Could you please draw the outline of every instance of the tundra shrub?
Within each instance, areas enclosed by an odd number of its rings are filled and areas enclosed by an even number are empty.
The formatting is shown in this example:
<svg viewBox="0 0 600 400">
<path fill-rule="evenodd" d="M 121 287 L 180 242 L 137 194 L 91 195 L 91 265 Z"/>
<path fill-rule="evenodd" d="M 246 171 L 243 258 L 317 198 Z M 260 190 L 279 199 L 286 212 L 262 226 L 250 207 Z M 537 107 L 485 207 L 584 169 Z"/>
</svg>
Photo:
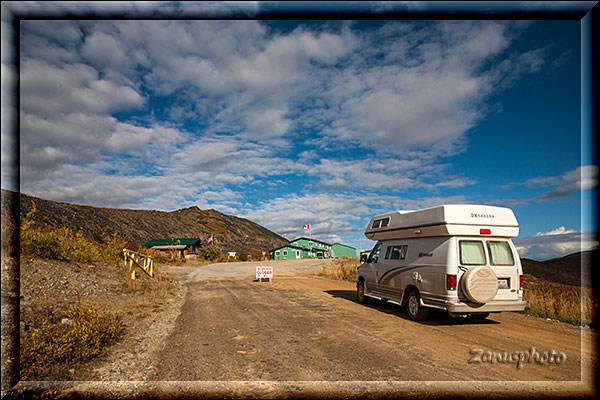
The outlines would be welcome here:
<svg viewBox="0 0 600 400">
<path fill-rule="evenodd" d="M 59 235 L 54 231 L 45 231 L 38 229 L 29 229 L 21 232 L 21 251 L 22 253 L 47 259 L 63 259 L 61 248 L 61 241 Z"/>
<path fill-rule="evenodd" d="M 21 379 L 30 380 L 61 377 L 66 378 L 64 371 L 74 364 L 87 361 L 105 353 L 106 349 L 121 338 L 125 331 L 125 324 L 121 321 L 120 317 L 99 311 L 88 302 L 84 304 L 73 307 L 65 313 L 55 313 L 50 310 L 40 315 L 26 335 L 22 338 L 21 351 Z"/>
<path fill-rule="evenodd" d="M 221 256 L 222 252 L 220 248 L 216 246 L 206 246 L 201 248 L 200 248 L 198 252 L 201 257 L 205 260 L 210 261 L 215 261 Z"/>
<path fill-rule="evenodd" d="M 119 238 L 115 233 L 112 238 L 106 241 L 106 246 L 102 250 L 102 258 L 105 262 L 112 263 L 117 263 L 122 262 L 123 258 L 123 249 L 126 248 L 126 240 Z"/>
</svg>

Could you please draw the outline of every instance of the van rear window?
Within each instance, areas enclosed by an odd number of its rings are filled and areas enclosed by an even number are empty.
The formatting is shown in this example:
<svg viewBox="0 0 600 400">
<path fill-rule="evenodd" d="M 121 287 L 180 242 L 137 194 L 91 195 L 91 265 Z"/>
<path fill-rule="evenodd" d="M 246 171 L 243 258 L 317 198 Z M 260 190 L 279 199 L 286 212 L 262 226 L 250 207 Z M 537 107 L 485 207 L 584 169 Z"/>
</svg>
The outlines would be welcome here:
<svg viewBox="0 0 600 400">
<path fill-rule="evenodd" d="M 464 240 L 459 242 L 460 252 L 460 261 L 462 265 L 482 265 L 486 264 L 485 254 L 483 244 L 481 241 L 468 241 Z"/>
<path fill-rule="evenodd" d="M 492 265 L 507 266 L 514 265 L 514 258 L 512 252 L 508 243 L 503 241 L 488 241 L 487 243 L 490 256 L 490 261 Z"/>
</svg>

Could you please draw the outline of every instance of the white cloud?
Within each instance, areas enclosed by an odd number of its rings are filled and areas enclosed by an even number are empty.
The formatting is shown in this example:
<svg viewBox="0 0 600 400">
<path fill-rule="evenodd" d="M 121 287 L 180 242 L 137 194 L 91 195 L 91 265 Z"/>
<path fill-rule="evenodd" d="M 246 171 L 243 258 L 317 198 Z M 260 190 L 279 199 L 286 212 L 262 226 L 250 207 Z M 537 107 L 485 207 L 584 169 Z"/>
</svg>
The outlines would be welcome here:
<svg viewBox="0 0 600 400">
<path fill-rule="evenodd" d="M 559 177 L 535 178 L 525 183 L 530 187 L 536 183 L 541 186 L 548 185 L 557 187 L 535 198 L 536 201 L 545 201 L 558 198 L 565 197 L 573 193 L 596 188 L 598 184 L 598 167 L 595 165 L 586 165 L 565 173 Z"/>
<path fill-rule="evenodd" d="M 246 134 L 253 138 L 264 138 L 281 137 L 287 133 L 292 123 L 290 119 L 285 117 L 285 110 L 268 107 L 260 109 L 254 109 L 247 111 L 246 118 L 247 129 Z"/>
<path fill-rule="evenodd" d="M 598 184 L 598 165 L 585 165 L 569 171 L 557 176 L 537 177 L 529 179 L 525 182 L 513 183 L 503 186 L 503 190 L 521 186 L 531 189 L 536 189 L 554 187 L 550 190 L 532 198 L 508 199 L 500 200 L 505 204 L 511 206 L 519 206 L 533 202 L 540 203 L 553 202 L 559 199 L 567 197 L 575 193 L 597 188 Z"/>
<path fill-rule="evenodd" d="M 539 260 L 543 260 L 560 257 L 577 252 L 582 251 L 589 250 L 598 246 L 598 242 L 596 232 L 589 231 L 583 232 L 573 231 L 562 226 L 558 228 L 545 233 L 539 233 L 531 237 L 517 238 L 513 240 L 521 257 Z"/>
<path fill-rule="evenodd" d="M 485 114 L 481 103 L 505 77 L 493 68 L 484 69 L 484 65 L 497 57 L 509 44 L 513 34 L 509 23 L 465 21 L 460 22 L 441 22 L 425 28 L 403 31 L 399 34 L 386 36 L 374 50 L 372 45 L 379 32 L 369 32 L 362 35 L 356 54 L 367 52 L 367 57 L 352 59 L 346 69 L 332 73 L 324 100 L 328 103 L 330 111 L 323 114 L 322 118 L 330 121 L 329 127 L 322 129 L 324 135 L 342 140 L 357 140 L 363 145 L 384 153 L 405 154 L 407 150 L 418 148 L 429 148 L 441 154 L 451 154 L 461 150 L 463 145 L 456 142 Z M 520 68 L 516 75 L 534 71 L 531 67 L 521 68 L 522 64 L 532 65 L 533 55 L 520 60 L 505 59 L 507 68 Z M 383 50 L 393 47 L 397 49 L 386 53 L 382 62 L 372 63 L 368 59 L 382 57 Z M 385 27 L 387 33 L 392 32 L 389 27 L 399 23 L 394 22 Z"/>
<path fill-rule="evenodd" d="M 145 101 L 143 97 L 132 88 L 99 78 L 97 71 L 88 65 L 79 63 L 56 66 L 43 61 L 32 59 L 27 59 L 22 62 L 20 79 L 21 85 L 21 107 L 24 112 L 34 112 L 47 118 L 57 114 L 61 115 L 80 112 L 84 113 L 105 114 L 112 111 L 121 111 L 141 106 Z"/>
<path fill-rule="evenodd" d="M 568 234 L 576 232 L 573 230 L 568 230 L 563 226 L 545 233 L 538 232 L 535 236 L 544 236 L 553 235 Z"/>
<path fill-rule="evenodd" d="M 444 165 L 433 165 L 426 163 L 419 159 L 401 159 L 397 157 L 367 157 L 365 158 L 356 158 L 351 160 L 331 159 L 324 158 L 312 163 L 308 171 L 309 175 L 320 178 L 319 186 L 323 185 L 327 187 L 341 189 L 385 189 L 397 192 L 415 188 L 429 190 L 433 192 L 442 187 L 457 188 L 467 186 L 476 182 L 468 178 L 448 176 L 444 171 Z"/>
</svg>

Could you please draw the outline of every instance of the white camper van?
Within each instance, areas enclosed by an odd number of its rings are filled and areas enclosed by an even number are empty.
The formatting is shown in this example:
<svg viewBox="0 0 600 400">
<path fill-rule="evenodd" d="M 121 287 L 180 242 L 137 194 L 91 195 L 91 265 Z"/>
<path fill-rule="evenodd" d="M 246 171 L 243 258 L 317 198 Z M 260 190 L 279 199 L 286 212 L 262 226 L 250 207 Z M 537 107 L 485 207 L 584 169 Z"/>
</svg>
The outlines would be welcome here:
<svg viewBox="0 0 600 400">
<path fill-rule="evenodd" d="M 370 221 L 365 232 L 366 238 L 378 241 L 363 264 L 358 267 L 357 298 L 362 303 L 374 298 L 406 306 L 409 317 L 414 320 L 424 320 L 430 308 L 447 310 L 452 316 L 469 316 L 475 318 L 485 318 L 491 313 L 506 311 L 523 311 L 526 304 L 523 300 L 523 274 L 519 256 L 510 238 L 518 236 L 519 226 L 512 210 L 502 207 L 478 205 L 443 205 L 415 211 L 396 211 L 375 216 Z"/>
</svg>

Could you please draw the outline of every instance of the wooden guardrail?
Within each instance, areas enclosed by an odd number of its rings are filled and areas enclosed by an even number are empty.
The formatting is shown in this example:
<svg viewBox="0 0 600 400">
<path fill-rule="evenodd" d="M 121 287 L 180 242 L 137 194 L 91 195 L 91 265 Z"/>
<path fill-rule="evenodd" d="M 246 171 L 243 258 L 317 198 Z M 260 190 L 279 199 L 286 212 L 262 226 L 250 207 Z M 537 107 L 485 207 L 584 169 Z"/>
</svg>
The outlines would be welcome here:
<svg viewBox="0 0 600 400">
<path fill-rule="evenodd" d="M 123 249 L 125 267 L 129 261 L 131 275 L 131 279 L 134 280 L 136 277 L 136 267 L 138 267 L 148 275 L 153 278 L 154 270 L 154 262 L 153 258 L 147 255 L 139 253 L 135 251 L 127 249 Z"/>
</svg>

